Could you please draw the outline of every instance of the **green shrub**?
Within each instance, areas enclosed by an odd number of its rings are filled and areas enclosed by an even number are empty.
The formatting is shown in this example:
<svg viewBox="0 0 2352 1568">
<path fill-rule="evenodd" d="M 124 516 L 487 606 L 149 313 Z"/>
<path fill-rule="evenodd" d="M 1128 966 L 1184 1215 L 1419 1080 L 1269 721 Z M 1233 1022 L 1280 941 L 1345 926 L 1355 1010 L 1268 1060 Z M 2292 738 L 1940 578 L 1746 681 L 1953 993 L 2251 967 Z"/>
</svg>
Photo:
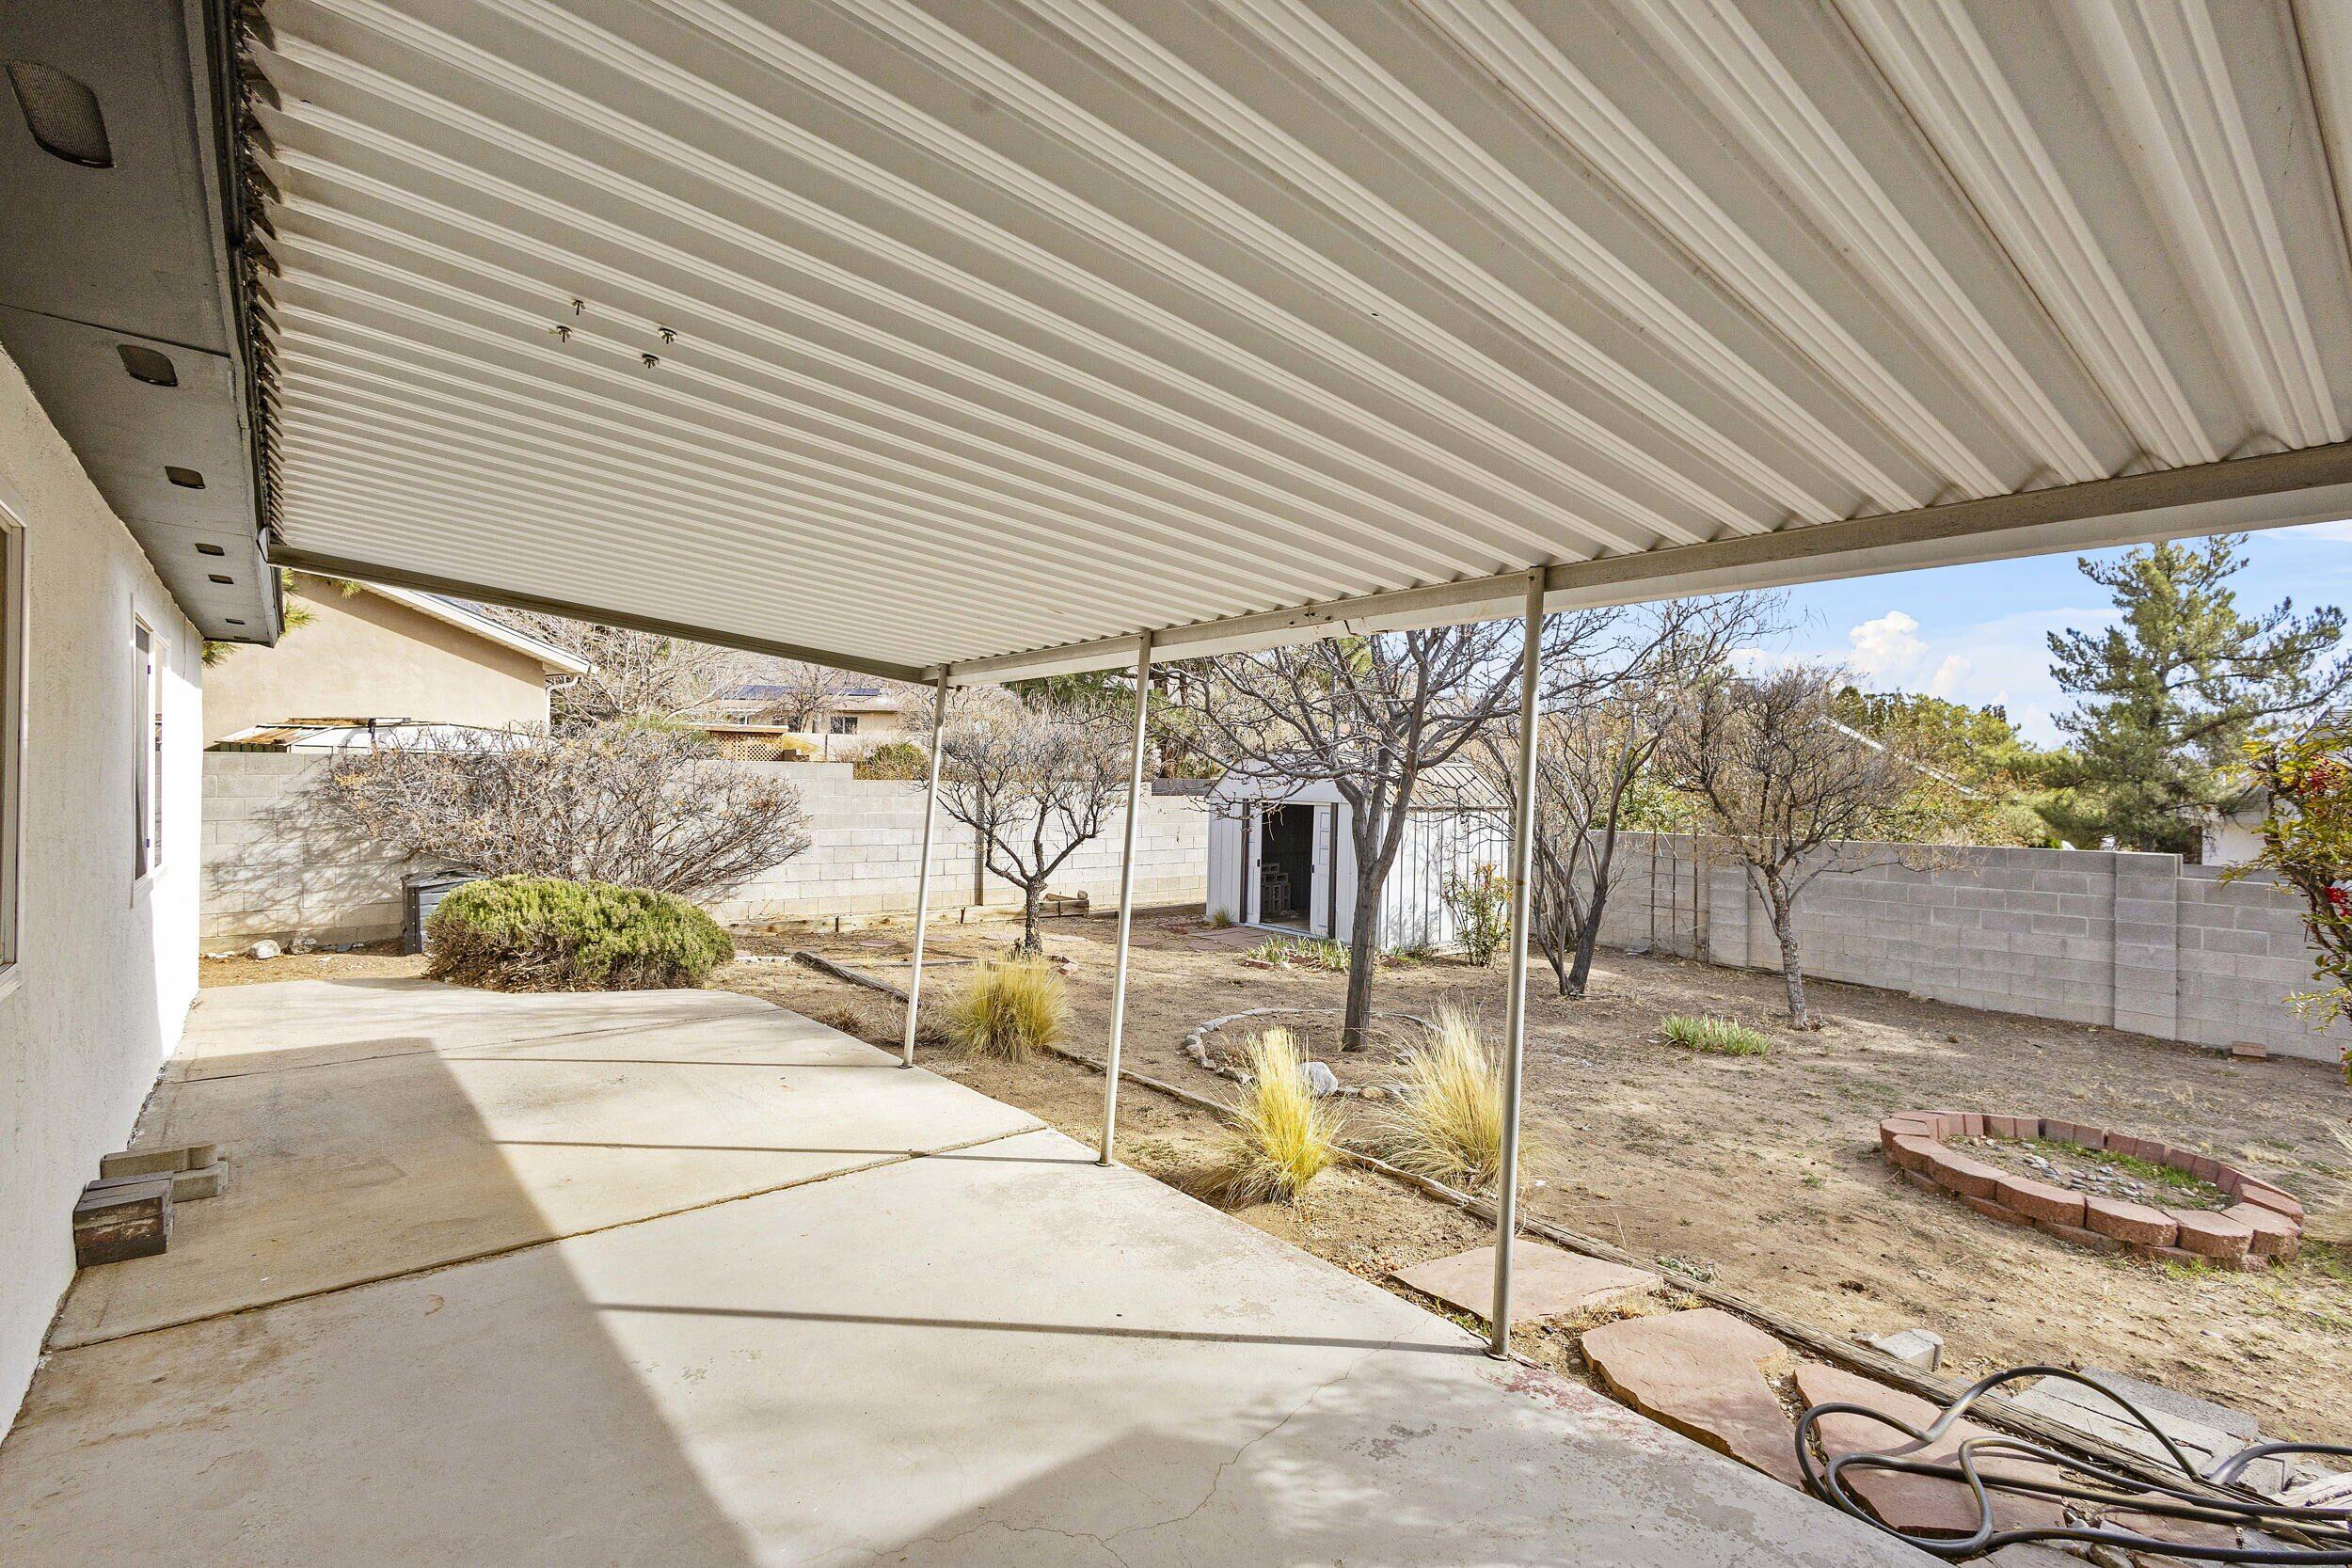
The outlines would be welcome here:
<svg viewBox="0 0 2352 1568">
<path fill-rule="evenodd" d="M 431 951 L 428 974 L 437 978 L 503 990 L 646 990 L 698 987 L 716 966 L 734 958 L 733 940 L 707 914 L 675 895 L 605 883 L 509 875 L 465 884 L 448 892 L 426 923 Z"/>
<path fill-rule="evenodd" d="M 965 1052 L 1017 1062 L 1026 1060 L 1035 1051 L 1058 1043 L 1067 1026 L 1067 991 L 1061 977 L 1041 960 L 1017 958 L 982 966 L 948 1010 L 948 1034 Z"/>
<path fill-rule="evenodd" d="M 1727 1018 L 1670 1015 L 1661 1022 L 1661 1031 L 1669 1041 L 1698 1052 L 1730 1055 L 1762 1055 L 1770 1050 L 1770 1038 L 1758 1030 Z"/>
<path fill-rule="evenodd" d="M 928 780 L 929 753 L 923 746 L 910 741 L 891 741 L 875 746 L 853 764 L 853 776 L 859 779 L 907 781 Z"/>
<path fill-rule="evenodd" d="M 1468 877 L 1449 875 L 1443 883 L 1442 897 L 1455 918 L 1457 941 L 1466 958 L 1475 967 L 1487 968 L 1510 936 L 1510 880 L 1490 864 L 1481 864 Z"/>
<path fill-rule="evenodd" d="M 1228 929 L 1235 924 L 1233 917 L 1229 911 L 1219 908 L 1209 912 L 1207 916 L 1207 925 L 1214 929 Z"/>
<path fill-rule="evenodd" d="M 1238 1202 L 1289 1201 L 1338 1159 L 1339 1113 L 1327 1101 L 1316 1098 L 1308 1085 L 1305 1057 L 1292 1033 L 1276 1027 L 1253 1038 L 1244 1050 L 1245 1085 L 1231 1110 L 1224 1179 L 1227 1194 Z"/>
</svg>

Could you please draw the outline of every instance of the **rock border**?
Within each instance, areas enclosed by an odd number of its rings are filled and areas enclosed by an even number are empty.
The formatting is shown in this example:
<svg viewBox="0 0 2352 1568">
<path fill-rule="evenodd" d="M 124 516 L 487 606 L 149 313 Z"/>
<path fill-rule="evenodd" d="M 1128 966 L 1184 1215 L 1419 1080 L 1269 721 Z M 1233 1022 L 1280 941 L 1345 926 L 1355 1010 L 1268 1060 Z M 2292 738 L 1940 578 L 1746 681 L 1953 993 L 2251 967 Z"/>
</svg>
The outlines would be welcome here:
<svg viewBox="0 0 2352 1568">
<path fill-rule="evenodd" d="M 2212 1158 L 2157 1142 L 2064 1120 L 1951 1111 L 1906 1111 L 1888 1117 L 1878 1125 L 1881 1150 L 1913 1186 L 1953 1197 L 1980 1214 L 2102 1251 L 2126 1250 L 2138 1257 L 2249 1270 L 2290 1260 L 2299 1249 L 2306 1216 L 2301 1203 L 2284 1190 Z M 2234 1202 L 2224 1210 L 2167 1209 L 2089 1194 L 2013 1174 L 1946 1147 L 1948 1137 L 2035 1138 L 2073 1144 L 2091 1151 L 2111 1151 L 2176 1169 L 2216 1185 Z"/>
<path fill-rule="evenodd" d="M 1341 1016 L 1344 1008 L 1272 1006 L 1249 1009 L 1207 1020 L 1189 1032 L 1181 1042 L 1184 1053 L 1195 1064 L 1215 1074 L 1238 1083 L 1247 1083 L 1247 1075 L 1235 1069 L 1222 1065 L 1211 1059 L 1207 1045 L 1208 1036 L 1229 1025 L 1253 1019 L 1279 1016 Z M 1374 1011 L 1368 1016 L 1374 1020 L 1403 1021 L 1426 1030 L 1434 1030 L 1434 1024 L 1419 1016 L 1395 1012 Z M 1340 1085 L 1330 1091 L 1334 1096 L 1361 1097 L 1365 1086 Z"/>
</svg>

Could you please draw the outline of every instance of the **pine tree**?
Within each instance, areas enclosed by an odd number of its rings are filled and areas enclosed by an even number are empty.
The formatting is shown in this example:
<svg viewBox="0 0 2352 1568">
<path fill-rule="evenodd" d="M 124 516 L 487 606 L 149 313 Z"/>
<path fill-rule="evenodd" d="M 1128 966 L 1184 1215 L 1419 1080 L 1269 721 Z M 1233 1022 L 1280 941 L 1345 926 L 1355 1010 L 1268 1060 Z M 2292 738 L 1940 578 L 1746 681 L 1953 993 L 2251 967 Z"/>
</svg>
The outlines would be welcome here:
<svg viewBox="0 0 2352 1568">
<path fill-rule="evenodd" d="M 2072 761 L 2047 781 L 2071 790 L 2044 812 L 2071 842 L 2200 855 L 2203 814 L 2230 802 L 2243 790 L 2234 768 L 2249 739 L 2333 704 L 2352 679 L 2352 664 L 2333 653 L 2344 631 L 2344 612 L 2329 607 L 2297 617 L 2291 599 L 2254 618 L 2241 613 L 2226 580 L 2241 569 L 2243 535 L 2217 535 L 2199 544 L 2161 543 L 2129 551 L 2110 563 L 2081 559 L 2080 570 L 2110 593 L 2121 622 L 2103 632 L 2051 633 L 2052 674 L 2065 690 L 2086 700 L 2058 721 L 2073 742 Z"/>
</svg>

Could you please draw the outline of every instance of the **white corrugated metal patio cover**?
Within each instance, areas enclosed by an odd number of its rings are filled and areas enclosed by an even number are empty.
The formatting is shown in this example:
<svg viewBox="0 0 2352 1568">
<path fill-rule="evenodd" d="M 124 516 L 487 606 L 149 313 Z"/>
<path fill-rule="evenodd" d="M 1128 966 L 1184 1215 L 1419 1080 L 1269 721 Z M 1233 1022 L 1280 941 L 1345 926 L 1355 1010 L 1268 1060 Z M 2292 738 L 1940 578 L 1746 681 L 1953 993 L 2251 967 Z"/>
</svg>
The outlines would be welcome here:
<svg viewBox="0 0 2352 1568">
<path fill-rule="evenodd" d="M 275 516 L 282 559 L 423 586 L 543 600 L 907 676 L 952 661 L 967 675 L 1130 657 L 1100 641 L 1170 627 L 1173 653 L 1352 615 L 1440 618 L 1512 602 L 1496 575 L 1549 565 L 1555 603 L 1769 582 L 2352 512 L 2351 4 L 1954 0 L 1532 0 L 729 4 L 722 0 L 268 0 L 251 52 L 270 83 L 252 152 L 274 184 L 266 356 L 276 369 Z"/>
</svg>

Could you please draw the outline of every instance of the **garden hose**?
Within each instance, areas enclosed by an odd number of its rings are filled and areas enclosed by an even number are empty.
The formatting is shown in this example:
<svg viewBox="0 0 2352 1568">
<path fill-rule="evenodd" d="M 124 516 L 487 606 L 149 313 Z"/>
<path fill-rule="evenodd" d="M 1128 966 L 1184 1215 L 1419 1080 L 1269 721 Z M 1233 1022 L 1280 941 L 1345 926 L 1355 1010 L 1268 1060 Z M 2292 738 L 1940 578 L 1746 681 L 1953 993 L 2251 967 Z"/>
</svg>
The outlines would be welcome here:
<svg viewBox="0 0 2352 1568">
<path fill-rule="evenodd" d="M 2075 1542 L 2200 1561 L 2304 1565 L 2352 1564 L 2352 1503 L 2325 1505 L 2286 1502 L 2253 1491 L 2239 1481 L 2248 1466 L 2258 1460 L 2297 1453 L 2352 1457 L 2352 1446 L 2271 1442 L 2252 1445 L 2201 1470 L 2137 1405 L 2097 1381 L 2060 1367 L 2026 1366 L 1993 1373 L 1962 1391 L 1922 1430 L 1866 1405 L 1833 1402 L 1809 1407 L 1796 1423 L 1796 1455 L 1811 1492 L 1840 1510 L 1886 1530 L 1925 1552 L 1951 1559 L 1978 1556 L 2018 1542 Z M 2155 1439 L 2182 1478 L 2178 1483 L 2140 1479 L 2021 1437 L 1999 1433 L 1966 1437 L 1947 1459 L 1913 1458 L 1933 1448 L 1986 1392 L 2026 1378 L 2058 1378 L 2090 1388 L 2118 1406 Z M 1926 1536 L 1879 1521 L 1848 1488 L 1847 1470 L 1872 1469 L 1934 1477 L 1965 1484 L 1978 1511 L 1978 1528 L 1966 1536 Z M 2231 1546 L 2185 1544 L 2095 1523 L 2092 1511 L 2109 1508 L 2261 1534 L 2264 1544 L 2249 1544 L 2242 1533 Z M 1909 1441 L 1881 1450 L 1852 1450 L 1822 1462 L 1813 1453 L 1812 1433 L 1821 1417 L 1841 1414 L 1858 1415 L 1905 1433 Z M 2067 1508 L 2067 1525 L 2001 1529 L 1994 1517 L 1994 1492 L 2055 1500 Z M 2026 1459 L 2061 1468 L 2072 1475 L 2045 1480 L 1980 1471 L 1981 1459 Z"/>
</svg>

